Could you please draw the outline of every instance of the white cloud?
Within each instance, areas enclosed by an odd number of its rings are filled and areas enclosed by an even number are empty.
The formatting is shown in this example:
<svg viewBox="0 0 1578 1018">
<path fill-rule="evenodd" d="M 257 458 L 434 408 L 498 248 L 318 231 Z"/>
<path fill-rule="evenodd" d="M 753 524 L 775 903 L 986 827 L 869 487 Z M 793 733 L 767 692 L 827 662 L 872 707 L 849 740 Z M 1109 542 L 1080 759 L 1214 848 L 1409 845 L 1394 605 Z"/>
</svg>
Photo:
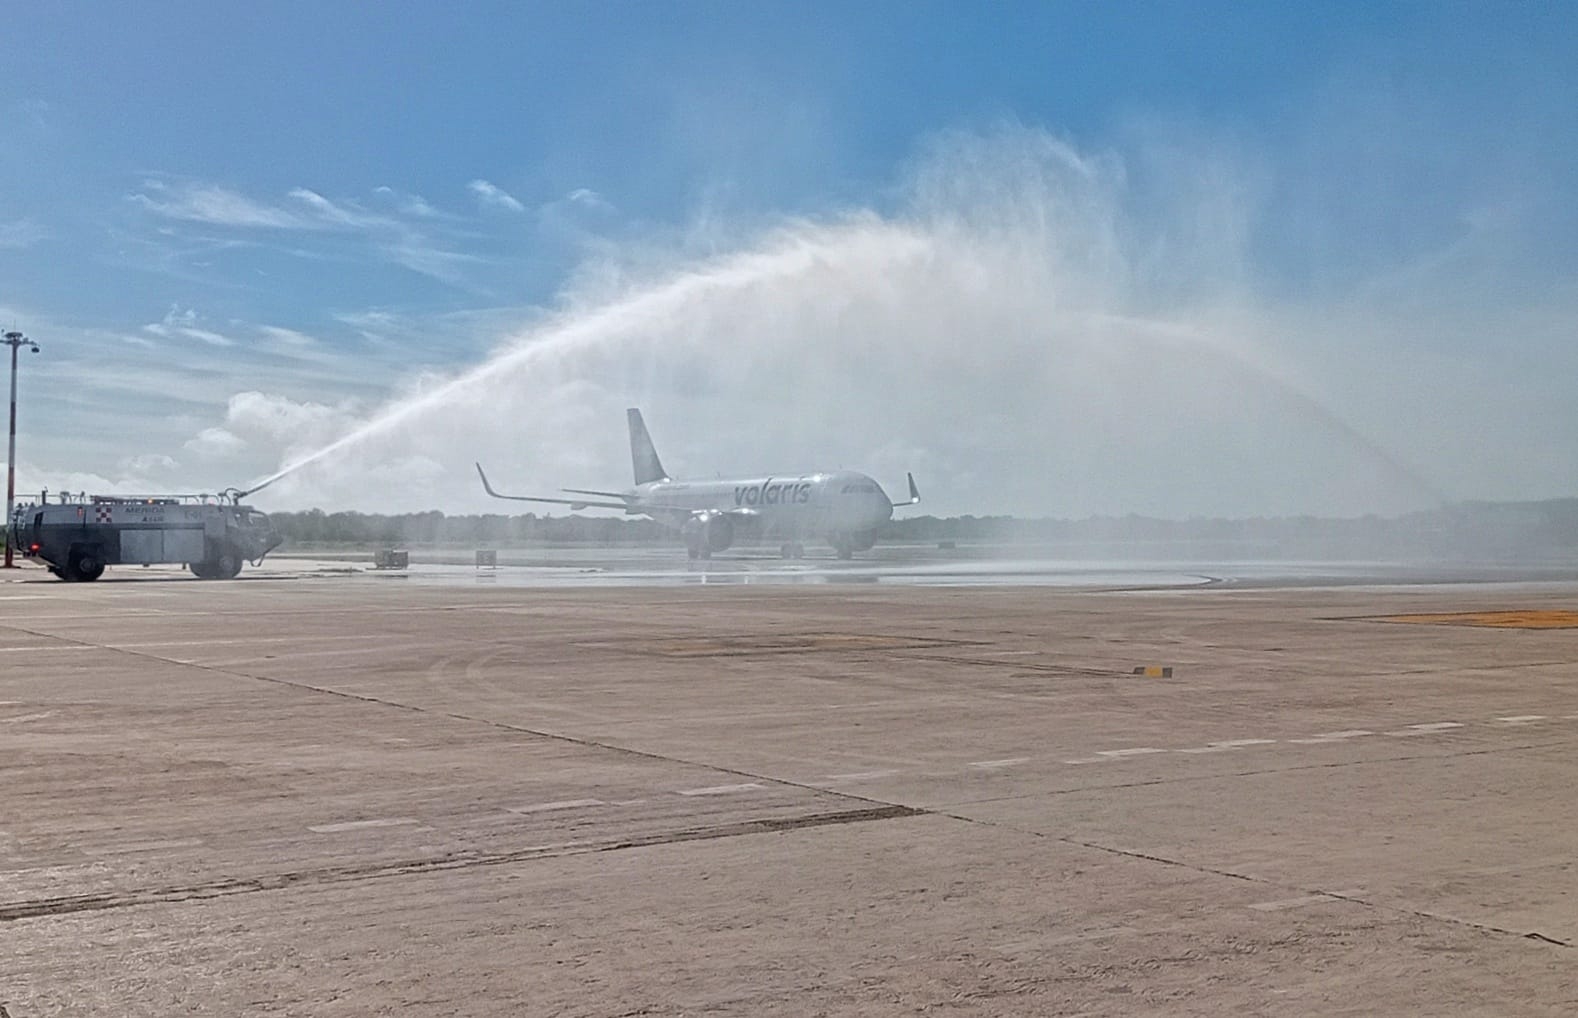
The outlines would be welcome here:
<svg viewBox="0 0 1578 1018">
<path fill-rule="evenodd" d="M 349 403 L 331 405 L 248 390 L 230 397 L 225 414 L 225 429 L 248 442 L 267 442 L 291 450 L 313 447 L 331 440 L 357 423 L 353 405 Z"/>
<path fill-rule="evenodd" d="M 196 436 L 183 444 L 183 448 L 203 458 L 210 459 L 218 459 L 233 456 L 246 449 L 246 441 L 224 428 L 212 427 L 204 429 Z"/>
<path fill-rule="evenodd" d="M 306 348 L 316 346 L 317 342 L 314 338 L 298 331 L 287 328 L 269 325 L 259 325 L 258 329 L 263 335 L 287 347 Z"/>
<path fill-rule="evenodd" d="M 424 218 L 435 218 L 441 216 L 440 212 L 420 195 L 398 191 L 387 186 L 381 186 L 374 189 L 375 194 L 394 203 L 400 212 L 409 215 Z"/>
<path fill-rule="evenodd" d="M 570 192 L 565 198 L 568 202 L 579 207 L 601 213 L 613 211 L 613 206 L 597 192 L 588 188 L 579 188 Z"/>
<path fill-rule="evenodd" d="M 122 472 L 143 475 L 174 470 L 179 467 L 179 463 L 170 456 L 163 454 L 142 454 L 120 458 L 117 464 Z"/>
<path fill-rule="evenodd" d="M 201 316 L 193 309 L 173 305 L 160 322 L 147 324 L 142 327 L 145 332 L 164 338 L 186 337 L 217 347 L 230 347 L 235 345 L 234 340 L 210 329 L 199 327 Z"/>
<path fill-rule="evenodd" d="M 311 220 L 284 209 L 259 202 L 217 185 L 196 183 L 168 184 L 157 179 L 144 182 L 144 190 L 130 195 L 130 200 L 153 212 L 170 218 L 219 226 L 295 230 L 316 228 Z"/>
<path fill-rule="evenodd" d="M 474 193 L 484 207 L 502 208 L 514 213 L 524 212 L 524 205 L 507 192 L 486 180 L 476 179 L 468 183 L 468 189 Z"/>
<path fill-rule="evenodd" d="M 48 230 L 30 219 L 24 218 L 8 223 L 0 223 L 0 249 L 25 249 L 47 238 L 51 235 Z"/>
<path fill-rule="evenodd" d="M 484 263 L 481 258 L 452 250 L 443 240 L 459 241 L 465 239 L 440 220 L 437 211 L 417 196 L 399 195 L 384 186 L 373 193 L 397 197 L 402 214 L 414 217 L 422 226 L 396 215 L 370 211 L 354 201 L 333 200 L 308 187 L 296 187 L 287 192 L 288 204 L 277 205 L 255 200 L 215 185 L 186 182 L 172 184 L 155 178 L 144 182 L 144 190 L 129 197 L 147 210 L 171 219 L 241 229 L 298 230 L 298 236 L 319 238 L 317 248 L 297 246 L 287 252 L 301 258 L 343 257 L 343 241 L 335 238 L 354 238 L 383 260 L 452 285 L 468 288 L 468 271 Z M 500 191 L 497 200 L 506 207 L 514 200 Z M 217 242 L 204 238 L 205 249 L 212 249 Z M 212 341 L 212 335 L 191 337 Z"/>
<path fill-rule="evenodd" d="M 432 246 L 415 237 L 407 237 L 383 246 L 381 250 L 389 261 L 416 272 L 452 285 L 465 286 L 467 279 L 467 269 L 484 264 L 485 260 L 476 256 L 455 252 Z"/>
</svg>

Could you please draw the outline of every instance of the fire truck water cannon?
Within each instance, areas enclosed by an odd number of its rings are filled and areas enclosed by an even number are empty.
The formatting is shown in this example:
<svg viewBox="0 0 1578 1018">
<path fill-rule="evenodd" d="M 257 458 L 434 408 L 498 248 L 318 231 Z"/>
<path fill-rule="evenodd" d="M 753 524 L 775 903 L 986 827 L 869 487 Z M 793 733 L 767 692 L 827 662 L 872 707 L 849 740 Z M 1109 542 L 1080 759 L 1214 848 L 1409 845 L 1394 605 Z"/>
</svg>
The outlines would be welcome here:
<svg viewBox="0 0 1578 1018">
<path fill-rule="evenodd" d="M 244 561 L 257 565 L 283 541 L 265 514 L 241 502 L 248 493 L 231 487 L 216 495 L 94 495 L 60 492 L 52 502 L 45 492 L 37 503 L 17 507 L 10 522 L 16 547 L 63 580 L 80 582 L 98 579 L 109 565 L 181 563 L 200 579 L 230 579 L 239 575 Z"/>
</svg>

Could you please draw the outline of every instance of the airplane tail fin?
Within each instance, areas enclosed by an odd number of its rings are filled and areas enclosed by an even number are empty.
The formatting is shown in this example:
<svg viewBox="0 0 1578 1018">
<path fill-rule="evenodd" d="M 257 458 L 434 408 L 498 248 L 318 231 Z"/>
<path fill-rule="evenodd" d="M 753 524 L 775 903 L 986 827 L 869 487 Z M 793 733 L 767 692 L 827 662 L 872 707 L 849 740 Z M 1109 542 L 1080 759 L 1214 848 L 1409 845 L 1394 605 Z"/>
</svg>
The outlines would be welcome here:
<svg viewBox="0 0 1578 1018">
<path fill-rule="evenodd" d="M 627 412 L 634 476 L 636 485 L 669 479 L 661 463 L 646 427 L 639 409 L 629 408 Z"/>
</svg>

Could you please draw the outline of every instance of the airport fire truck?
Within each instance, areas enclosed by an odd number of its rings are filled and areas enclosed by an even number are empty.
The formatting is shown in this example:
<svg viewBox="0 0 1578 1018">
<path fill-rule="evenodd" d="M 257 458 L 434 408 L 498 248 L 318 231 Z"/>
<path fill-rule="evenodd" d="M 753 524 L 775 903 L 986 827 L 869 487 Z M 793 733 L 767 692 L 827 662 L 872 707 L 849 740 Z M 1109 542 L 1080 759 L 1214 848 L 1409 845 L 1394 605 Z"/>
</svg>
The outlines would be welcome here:
<svg viewBox="0 0 1578 1018">
<path fill-rule="evenodd" d="M 98 580 L 107 565 L 180 563 L 201 579 L 230 579 L 238 575 L 244 561 L 257 565 L 282 541 L 265 514 L 240 503 L 241 493 L 232 491 L 220 495 L 104 496 L 58 494 L 52 503 L 46 493 L 38 504 L 18 506 L 11 522 L 14 548 L 46 565 L 52 574 L 66 581 Z"/>
</svg>

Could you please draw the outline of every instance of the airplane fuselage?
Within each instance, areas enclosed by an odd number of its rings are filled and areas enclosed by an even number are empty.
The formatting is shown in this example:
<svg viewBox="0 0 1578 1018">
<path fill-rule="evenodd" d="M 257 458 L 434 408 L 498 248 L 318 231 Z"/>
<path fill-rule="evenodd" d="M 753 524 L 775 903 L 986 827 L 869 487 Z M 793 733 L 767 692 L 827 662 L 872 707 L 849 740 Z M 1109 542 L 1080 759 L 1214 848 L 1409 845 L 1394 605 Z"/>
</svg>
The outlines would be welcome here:
<svg viewBox="0 0 1578 1018">
<path fill-rule="evenodd" d="M 649 516 L 681 531 L 692 558 L 704 558 L 728 548 L 743 534 L 781 539 L 784 557 L 799 557 L 805 554 L 800 539 L 824 536 L 842 559 L 873 547 L 878 528 L 890 520 L 896 505 L 869 475 L 848 471 L 710 481 L 674 480 L 664 469 L 638 409 L 627 410 L 635 486 L 620 492 L 563 488 L 575 498 L 500 494 L 492 488 L 479 462 L 477 469 L 485 491 L 492 497 L 517 501 L 569 505 L 572 511 L 589 508 L 619 509 L 628 514 Z M 920 497 L 912 475 L 907 477 L 910 499 L 898 506 L 916 505 Z"/>
<path fill-rule="evenodd" d="M 637 486 L 627 496 L 627 512 L 682 524 L 698 513 L 729 514 L 760 529 L 761 536 L 787 538 L 866 534 L 892 519 L 893 504 L 875 480 L 856 471 L 707 481 L 660 480 Z"/>
</svg>

